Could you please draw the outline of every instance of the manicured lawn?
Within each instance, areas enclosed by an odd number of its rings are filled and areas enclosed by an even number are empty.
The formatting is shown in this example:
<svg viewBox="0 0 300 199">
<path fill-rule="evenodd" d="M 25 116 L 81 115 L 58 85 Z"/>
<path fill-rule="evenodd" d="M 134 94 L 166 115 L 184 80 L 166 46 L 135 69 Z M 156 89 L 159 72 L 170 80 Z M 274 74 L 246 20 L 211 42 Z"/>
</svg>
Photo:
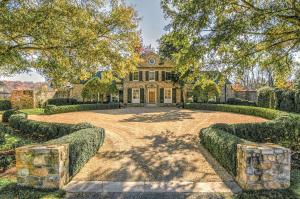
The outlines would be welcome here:
<svg viewBox="0 0 300 199">
<path fill-rule="evenodd" d="M 13 198 L 32 199 L 36 198 L 43 199 L 59 199 L 64 197 L 65 193 L 64 191 L 60 190 L 41 190 L 29 188 L 21 187 L 16 184 L 16 181 L 4 178 L 5 179 L 1 178 L 3 179 L 0 179 L 0 198 L 7 199 Z"/>
<path fill-rule="evenodd" d="M 40 108 L 37 108 L 33 109 L 23 109 L 19 111 L 29 114 L 27 115 L 43 115 L 44 113 L 44 109 Z"/>
</svg>

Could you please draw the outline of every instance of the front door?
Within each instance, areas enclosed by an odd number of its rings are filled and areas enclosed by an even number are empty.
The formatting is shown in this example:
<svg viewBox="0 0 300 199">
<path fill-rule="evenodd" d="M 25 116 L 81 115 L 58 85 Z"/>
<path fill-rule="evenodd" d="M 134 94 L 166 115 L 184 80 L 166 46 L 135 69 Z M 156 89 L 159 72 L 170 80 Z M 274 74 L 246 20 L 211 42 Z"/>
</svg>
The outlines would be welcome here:
<svg viewBox="0 0 300 199">
<path fill-rule="evenodd" d="M 149 103 L 152 104 L 156 103 L 156 99 L 155 90 L 149 90 Z"/>
</svg>

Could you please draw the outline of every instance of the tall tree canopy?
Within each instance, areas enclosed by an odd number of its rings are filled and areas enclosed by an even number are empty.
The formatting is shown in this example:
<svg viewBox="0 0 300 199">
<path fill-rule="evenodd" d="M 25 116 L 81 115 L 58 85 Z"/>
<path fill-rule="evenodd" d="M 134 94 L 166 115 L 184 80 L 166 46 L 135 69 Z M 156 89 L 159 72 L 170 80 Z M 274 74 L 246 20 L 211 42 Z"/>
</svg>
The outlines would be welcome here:
<svg viewBox="0 0 300 199">
<path fill-rule="evenodd" d="M 136 13 L 133 8 L 127 6 L 119 0 L 8 0 L 0 0 L 0 74 L 6 75 L 29 70 L 33 68 L 45 75 L 56 84 L 61 84 L 87 78 L 101 68 L 108 68 L 120 77 L 122 77 L 136 65 L 139 57 L 137 50 L 140 46 L 140 37 L 137 28 L 138 19 Z"/>
<path fill-rule="evenodd" d="M 188 0 L 162 0 L 162 7 L 166 15 L 170 20 L 170 24 L 166 27 L 169 32 L 160 39 L 160 51 L 163 57 L 172 58 L 176 60 L 178 65 L 183 72 L 192 65 L 213 68 L 217 67 L 221 70 L 231 72 L 242 76 L 249 68 L 257 67 L 261 70 L 267 71 L 270 76 L 271 81 L 279 82 L 287 78 L 291 73 L 296 65 L 295 57 L 300 48 L 300 5 L 299 0 L 262 0 L 258 1 L 254 0 Z"/>
</svg>

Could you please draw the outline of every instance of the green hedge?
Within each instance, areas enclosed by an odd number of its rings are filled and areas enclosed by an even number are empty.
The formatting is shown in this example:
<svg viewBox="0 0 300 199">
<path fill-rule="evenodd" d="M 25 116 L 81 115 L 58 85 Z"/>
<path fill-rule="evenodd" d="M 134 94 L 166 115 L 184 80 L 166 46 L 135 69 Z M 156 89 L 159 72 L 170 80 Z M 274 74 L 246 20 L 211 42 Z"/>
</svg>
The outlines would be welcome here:
<svg viewBox="0 0 300 199">
<path fill-rule="evenodd" d="M 206 129 L 202 129 L 200 133 L 200 138 L 201 142 L 220 163 L 223 166 L 232 174 L 235 175 L 236 161 L 236 145 L 242 141 L 257 142 L 261 143 L 270 142 L 278 144 L 288 148 L 294 151 L 300 151 L 300 116 L 297 114 L 288 113 L 276 110 L 257 107 L 253 107 L 216 104 L 186 104 L 185 108 L 218 111 L 231 112 L 263 117 L 271 120 L 266 122 L 258 123 L 232 124 L 215 124 Z"/>
<path fill-rule="evenodd" d="M 42 141 L 48 141 L 48 140 L 57 138 L 74 132 L 83 129 L 89 128 L 93 128 L 94 126 L 90 124 L 86 123 L 82 123 L 74 125 L 74 124 L 52 123 L 43 122 L 31 120 L 28 120 L 23 113 L 19 113 L 21 114 L 16 114 L 11 116 L 9 119 L 9 125 L 13 128 L 19 130 L 21 134 L 22 133 L 33 137 L 37 140 Z"/>
<path fill-rule="evenodd" d="M 257 105 L 256 102 L 252 101 L 250 101 L 238 98 L 228 98 L 226 102 L 226 104 L 236 105 L 251 106 L 255 106 Z"/>
<path fill-rule="evenodd" d="M 48 105 L 54 105 L 58 106 L 65 105 L 71 105 L 78 104 L 78 101 L 76 99 L 70 98 L 55 98 L 51 99 L 48 99 L 47 102 Z"/>
<path fill-rule="evenodd" d="M 184 105 L 184 107 L 190 109 L 195 109 L 208 110 L 226 112 L 231 112 L 240 114 L 251 115 L 268 119 L 274 119 L 282 115 L 288 115 L 289 113 L 284 112 L 276 110 L 258 107 L 246 106 L 231 105 L 221 104 L 201 104 L 193 103 L 189 103 Z"/>
<path fill-rule="evenodd" d="M 60 113 L 73 112 L 91 110 L 96 110 L 113 109 L 117 109 L 119 108 L 119 104 L 111 103 L 113 104 L 86 104 L 76 105 L 58 106 L 50 105 L 46 106 L 45 110 L 45 114 L 55 114 Z"/>
<path fill-rule="evenodd" d="M 12 109 L 13 110 L 8 110 L 3 113 L 2 116 L 2 122 L 8 122 L 10 116 L 17 113 L 17 111 Z"/>
<path fill-rule="evenodd" d="M 201 144 L 211 153 L 228 172 L 235 176 L 236 176 L 237 154 L 237 144 L 240 144 L 248 142 L 244 140 L 225 131 L 216 128 L 210 127 L 201 130 L 199 135 L 201 139 L 200 140 Z"/>
<path fill-rule="evenodd" d="M 83 129 L 57 139 L 47 142 L 47 144 L 69 144 L 69 153 L 70 151 L 69 160 L 69 172 L 71 177 L 78 173 L 79 171 L 91 157 L 95 155 L 98 150 L 102 145 L 104 141 L 105 135 L 104 129 L 94 128 L 89 128 L 87 129 Z"/>
<path fill-rule="evenodd" d="M 11 102 L 8 100 L 4 100 L 0 99 L 0 111 L 7 110 L 11 109 Z"/>
</svg>

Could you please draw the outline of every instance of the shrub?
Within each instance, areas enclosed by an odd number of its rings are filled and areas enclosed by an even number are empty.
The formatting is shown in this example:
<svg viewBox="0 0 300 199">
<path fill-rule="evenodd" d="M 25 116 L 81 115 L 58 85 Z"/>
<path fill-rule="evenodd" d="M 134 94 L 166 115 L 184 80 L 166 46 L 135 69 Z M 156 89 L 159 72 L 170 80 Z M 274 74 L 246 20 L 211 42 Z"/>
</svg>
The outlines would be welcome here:
<svg viewBox="0 0 300 199">
<path fill-rule="evenodd" d="M 291 112 L 295 112 L 296 111 L 295 98 L 295 91 L 293 90 L 288 90 L 276 89 L 275 92 L 275 108 L 279 110 Z"/>
<path fill-rule="evenodd" d="M 60 113 L 73 112 L 89 110 L 96 110 L 111 109 L 115 109 L 119 108 L 119 104 L 82 104 L 80 105 L 76 105 L 58 106 L 50 106 L 52 107 L 47 106 L 45 109 L 45 114 L 55 114 Z"/>
<path fill-rule="evenodd" d="M 258 101 L 257 103 L 259 107 L 271 108 L 275 108 L 275 92 L 273 88 L 269 87 L 263 87 L 258 90 Z"/>
<path fill-rule="evenodd" d="M 73 105 L 78 103 L 79 102 L 75 99 L 71 98 L 54 98 L 52 99 L 48 99 L 47 102 L 48 105 L 54 105 L 58 106 L 65 105 Z"/>
<path fill-rule="evenodd" d="M 11 102 L 8 100 L 4 100 L 0 99 L 0 111 L 4 110 L 8 110 L 11 109 Z"/>
<path fill-rule="evenodd" d="M 12 109 L 10 110 L 8 110 L 3 113 L 2 118 L 2 122 L 8 122 L 11 115 L 12 116 L 13 114 L 20 113 L 19 111 Z"/>
<path fill-rule="evenodd" d="M 252 101 L 245 100 L 238 98 L 228 98 L 226 103 L 229 104 L 233 105 L 237 105 L 252 106 L 256 106 L 256 102 Z"/>
<path fill-rule="evenodd" d="M 20 132 L 21 133 L 32 136 L 34 139 L 42 141 L 46 141 L 52 139 L 53 139 L 64 136 L 79 130 L 87 128 L 93 128 L 94 126 L 90 124 L 86 123 L 76 124 L 77 125 L 72 124 L 54 123 L 49 123 L 36 121 L 27 119 L 24 114 L 14 114 L 16 115 L 12 115 L 9 119 L 9 125 L 13 128 L 19 130 Z"/>
<path fill-rule="evenodd" d="M 209 128 L 203 129 L 200 132 L 200 141 L 203 146 L 209 151 L 228 172 L 235 176 L 236 176 L 237 153 L 237 144 L 245 143 L 246 141 L 225 131 L 216 128 L 210 127 Z"/>
<path fill-rule="evenodd" d="M 74 176 L 85 164 L 91 157 L 95 155 L 99 148 L 103 144 L 105 135 L 104 129 L 94 128 L 89 128 L 87 129 L 83 129 L 73 133 L 51 141 L 47 142 L 47 144 L 69 144 L 69 153 L 70 151 L 69 158 L 69 170 L 70 176 Z"/>
</svg>

